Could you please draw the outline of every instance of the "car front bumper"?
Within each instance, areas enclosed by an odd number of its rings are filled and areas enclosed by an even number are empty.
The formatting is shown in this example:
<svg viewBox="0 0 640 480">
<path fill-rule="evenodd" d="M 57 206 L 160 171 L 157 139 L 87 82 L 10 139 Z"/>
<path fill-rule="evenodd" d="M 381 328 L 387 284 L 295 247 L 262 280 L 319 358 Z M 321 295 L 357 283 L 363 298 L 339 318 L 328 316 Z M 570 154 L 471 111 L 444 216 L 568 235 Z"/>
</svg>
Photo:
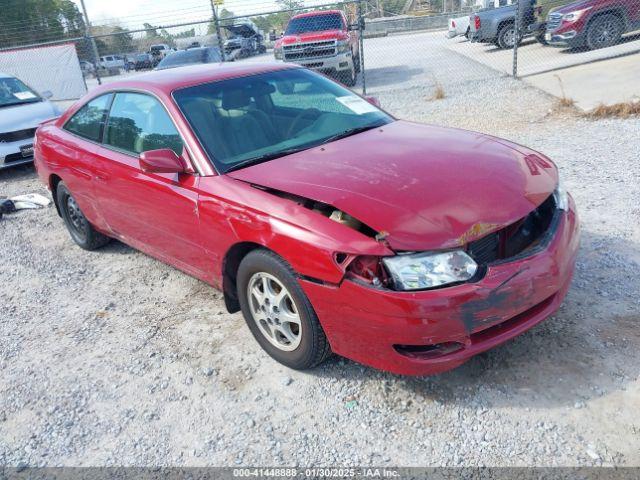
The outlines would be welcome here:
<svg viewBox="0 0 640 480">
<path fill-rule="evenodd" d="M 545 32 L 545 40 L 549 45 L 563 47 L 576 48 L 582 46 L 584 43 L 584 37 L 581 33 L 576 30 L 569 30 L 562 32 Z"/>
<path fill-rule="evenodd" d="M 33 139 L 26 139 L 13 142 L 8 142 L 0 143 L 0 170 L 14 167 L 20 165 L 28 164 L 33 162 L 33 152 L 29 155 L 23 155 L 22 149 L 29 147 L 33 148 Z"/>
<path fill-rule="evenodd" d="M 284 60 L 288 63 L 294 63 L 310 69 L 328 72 L 333 72 L 350 71 L 353 67 L 353 59 L 350 52 L 346 52 L 329 57 L 321 57 L 290 60 Z"/>
<path fill-rule="evenodd" d="M 573 273 L 579 244 L 579 222 L 572 198 L 568 212 L 560 211 L 554 234 L 545 248 L 527 257 L 488 266 L 485 276 L 478 282 L 427 291 L 401 292 L 375 288 L 346 280 L 337 286 L 330 286 L 301 279 L 300 283 L 311 301 L 335 353 L 376 368 L 404 375 L 425 375 L 438 373 L 457 367 L 473 356 L 496 346 L 528 330 L 551 315 L 558 309 L 567 293 Z M 425 346 L 453 343 L 458 344 L 456 351 L 433 356 L 433 352 L 423 353 L 402 353 L 393 346 Z"/>
</svg>

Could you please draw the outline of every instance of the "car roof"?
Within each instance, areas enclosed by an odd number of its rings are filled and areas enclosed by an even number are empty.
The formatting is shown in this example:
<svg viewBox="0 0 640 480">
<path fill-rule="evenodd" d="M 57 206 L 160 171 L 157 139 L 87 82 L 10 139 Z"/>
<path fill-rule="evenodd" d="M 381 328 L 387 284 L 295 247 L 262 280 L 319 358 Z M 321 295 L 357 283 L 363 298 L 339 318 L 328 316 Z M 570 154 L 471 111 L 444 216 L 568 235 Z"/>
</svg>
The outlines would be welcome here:
<svg viewBox="0 0 640 480">
<path fill-rule="evenodd" d="M 110 91 L 128 89 L 139 89 L 162 93 L 169 96 L 174 90 L 195 85 L 262 73 L 302 67 L 296 65 L 279 62 L 260 63 L 240 62 L 232 62 L 230 63 L 208 64 L 199 64 L 186 66 L 179 68 L 160 70 L 134 75 L 125 79 L 108 83 L 96 89 L 95 92 L 100 94 Z"/>
<path fill-rule="evenodd" d="M 296 15 L 292 17 L 292 19 L 308 17 L 313 16 L 325 15 L 336 14 L 342 14 L 342 11 L 333 9 L 335 10 L 320 10 L 309 12 L 301 13 Z"/>
</svg>

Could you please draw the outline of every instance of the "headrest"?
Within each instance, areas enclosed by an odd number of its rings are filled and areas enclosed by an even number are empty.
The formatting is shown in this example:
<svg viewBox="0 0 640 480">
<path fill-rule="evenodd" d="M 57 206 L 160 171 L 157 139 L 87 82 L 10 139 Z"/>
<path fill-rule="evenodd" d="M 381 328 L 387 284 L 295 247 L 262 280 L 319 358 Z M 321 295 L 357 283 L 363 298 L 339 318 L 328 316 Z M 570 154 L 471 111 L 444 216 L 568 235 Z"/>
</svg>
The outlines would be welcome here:
<svg viewBox="0 0 640 480">
<path fill-rule="evenodd" d="M 222 108 L 226 110 L 239 109 L 246 107 L 250 104 L 250 97 L 248 93 L 243 89 L 238 89 L 234 90 L 227 90 L 223 91 L 222 98 Z"/>
</svg>

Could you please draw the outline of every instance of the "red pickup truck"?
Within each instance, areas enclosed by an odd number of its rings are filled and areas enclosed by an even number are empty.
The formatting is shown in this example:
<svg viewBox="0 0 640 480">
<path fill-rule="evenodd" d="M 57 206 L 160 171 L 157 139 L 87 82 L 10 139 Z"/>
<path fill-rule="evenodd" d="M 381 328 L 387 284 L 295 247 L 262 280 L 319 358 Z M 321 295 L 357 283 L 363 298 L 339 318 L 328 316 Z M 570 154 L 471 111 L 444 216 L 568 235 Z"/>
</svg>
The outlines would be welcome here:
<svg viewBox="0 0 640 480">
<path fill-rule="evenodd" d="M 619 43 L 624 33 L 640 29 L 640 0 L 581 0 L 554 10 L 548 15 L 547 24 L 546 41 L 552 45 L 567 46 L 571 48 L 578 48 L 585 47 L 589 49 L 594 49 L 608 47 Z"/>
<path fill-rule="evenodd" d="M 282 37 L 275 43 L 274 54 L 276 59 L 291 63 L 295 63 L 334 76 L 347 86 L 352 86 L 356 84 L 357 75 L 360 70 L 359 27 L 350 25 L 344 13 L 339 10 L 324 10 L 299 14 L 291 18 Z"/>
</svg>

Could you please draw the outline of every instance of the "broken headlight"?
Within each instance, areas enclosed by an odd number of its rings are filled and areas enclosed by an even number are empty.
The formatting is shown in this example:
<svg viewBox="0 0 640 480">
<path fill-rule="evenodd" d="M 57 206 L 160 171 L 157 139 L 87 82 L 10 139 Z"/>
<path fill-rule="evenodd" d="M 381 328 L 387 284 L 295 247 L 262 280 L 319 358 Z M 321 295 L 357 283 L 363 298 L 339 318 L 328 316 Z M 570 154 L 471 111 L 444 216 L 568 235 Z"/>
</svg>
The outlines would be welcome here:
<svg viewBox="0 0 640 480">
<path fill-rule="evenodd" d="M 415 290 L 432 288 L 454 283 L 464 282 L 472 278 L 478 270 L 478 265 L 465 251 L 457 250 L 446 252 L 429 252 L 413 254 L 406 254 L 383 258 L 382 261 L 393 281 L 395 288 L 399 290 Z"/>
<path fill-rule="evenodd" d="M 561 181 L 559 181 L 555 191 L 554 192 L 554 197 L 556 204 L 557 208 L 564 211 L 568 211 L 569 205 L 568 193 L 565 189 Z"/>
</svg>

